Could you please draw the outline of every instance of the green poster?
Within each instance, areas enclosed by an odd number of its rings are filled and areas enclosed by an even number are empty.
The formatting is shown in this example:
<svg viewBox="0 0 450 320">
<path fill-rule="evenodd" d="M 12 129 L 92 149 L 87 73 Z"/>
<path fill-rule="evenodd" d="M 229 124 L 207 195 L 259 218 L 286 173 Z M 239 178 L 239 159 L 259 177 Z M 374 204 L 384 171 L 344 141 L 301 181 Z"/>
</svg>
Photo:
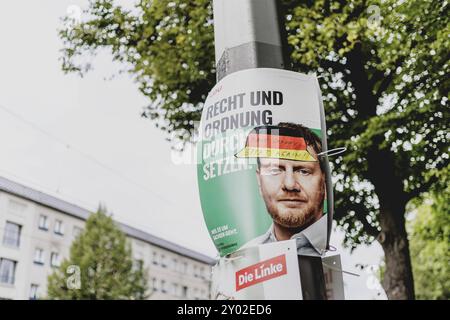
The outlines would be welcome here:
<svg viewBox="0 0 450 320">
<path fill-rule="evenodd" d="M 259 68 L 241 71 L 229 75 L 220 81 L 211 91 L 206 100 L 201 120 L 197 148 L 198 169 L 197 173 L 201 204 L 205 221 L 211 237 L 221 256 L 256 245 L 293 238 L 302 233 L 317 251 L 322 252 L 328 244 L 331 193 L 328 163 L 324 155 L 326 148 L 325 125 L 319 87 L 316 77 L 283 70 Z"/>
</svg>

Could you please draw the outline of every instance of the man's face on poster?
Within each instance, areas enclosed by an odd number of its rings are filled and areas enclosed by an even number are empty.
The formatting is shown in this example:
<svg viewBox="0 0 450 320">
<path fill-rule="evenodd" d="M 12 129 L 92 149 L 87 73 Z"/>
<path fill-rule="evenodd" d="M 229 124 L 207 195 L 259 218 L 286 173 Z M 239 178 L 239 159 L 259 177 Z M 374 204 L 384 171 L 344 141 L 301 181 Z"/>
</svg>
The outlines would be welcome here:
<svg viewBox="0 0 450 320">
<path fill-rule="evenodd" d="M 323 203 L 325 196 L 325 178 L 318 161 L 314 162 L 297 161 L 280 159 L 264 158 L 259 158 L 260 164 L 257 170 L 257 178 L 261 194 L 265 202 L 268 211 L 275 223 L 288 228 L 300 228 L 309 225 L 319 219 L 323 213 Z M 308 145 L 308 151 L 313 157 L 317 159 L 317 153 Z"/>
</svg>

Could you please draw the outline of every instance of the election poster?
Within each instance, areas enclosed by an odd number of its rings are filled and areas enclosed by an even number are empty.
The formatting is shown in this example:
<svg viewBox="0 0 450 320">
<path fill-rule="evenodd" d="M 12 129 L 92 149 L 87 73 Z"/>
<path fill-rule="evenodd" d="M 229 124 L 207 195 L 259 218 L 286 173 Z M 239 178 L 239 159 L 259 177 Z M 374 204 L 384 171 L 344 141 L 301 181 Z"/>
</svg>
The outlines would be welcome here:
<svg viewBox="0 0 450 320">
<path fill-rule="evenodd" d="M 287 240 L 243 249 L 236 251 L 225 258 L 220 260 L 218 264 L 214 267 L 211 292 L 212 299 L 217 300 L 277 300 L 281 299 L 292 300 L 302 300 L 302 292 L 296 246 L 295 240 Z"/>
<path fill-rule="evenodd" d="M 328 163 L 324 153 L 326 149 L 326 134 L 323 108 L 318 82 L 315 76 L 277 69 L 258 68 L 235 72 L 222 79 L 210 92 L 205 102 L 199 129 L 199 140 L 197 144 L 197 177 L 203 216 L 210 235 L 221 257 L 239 250 L 262 244 L 291 239 L 297 232 L 303 232 L 316 251 L 323 253 L 327 246 L 332 209 Z"/>
</svg>

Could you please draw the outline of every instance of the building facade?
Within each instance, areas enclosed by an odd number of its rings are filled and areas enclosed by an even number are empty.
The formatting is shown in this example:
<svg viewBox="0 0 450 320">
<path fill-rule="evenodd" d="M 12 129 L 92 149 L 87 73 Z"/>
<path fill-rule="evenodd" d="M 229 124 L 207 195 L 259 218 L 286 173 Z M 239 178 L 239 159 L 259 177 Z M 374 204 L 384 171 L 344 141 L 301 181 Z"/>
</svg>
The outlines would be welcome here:
<svg viewBox="0 0 450 320">
<path fill-rule="evenodd" d="M 0 178 L 0 299 L 37 299 L 46 297 L 47 277 L 69 255 L 71 243 L 82 230 L 90 213 L 85 209 L 49 195 L 1 177 Z M 210 294 L 210 284 L 211 266 L 216 262 L 212 258 L 157 237 L 119 222 L 118 225 L 131 243 L 134 260 L 143 264 L 148 271 L 148 275 L 150 299 L 208 299 Z"/>
</svg>

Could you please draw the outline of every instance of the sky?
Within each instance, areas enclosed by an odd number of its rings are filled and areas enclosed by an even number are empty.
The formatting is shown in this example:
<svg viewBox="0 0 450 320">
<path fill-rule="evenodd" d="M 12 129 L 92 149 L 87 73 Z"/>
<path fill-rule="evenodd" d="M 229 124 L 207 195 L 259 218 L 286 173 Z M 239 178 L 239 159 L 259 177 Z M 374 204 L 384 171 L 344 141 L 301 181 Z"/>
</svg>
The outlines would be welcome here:
<svg viewBox="0 0 450 320">
<path fill-rule="evenodd" d="M 171 144 L 166 141 L 167 134 L 156 128 L 150 120 L 140 117 L 143 107 L 150 102 L 138 90 L 137 85 L 128 74 L 118 74 L 121 65 L 111 62 L 111 56 L 106 52 L 100 53 L 94 60 L 94 70 L 82 78 L 74 74 L 66 75 L 61 71 L 60 51 L 62 43 L 57 34 L 57 29 L 62 27 L 61 17 L 79 7 L 83 8 L 88 1 L 74 0 L 2 1 L 0 7 L 0 175 L 91 210 L 95 210 L 100 203 L 104 204 L 117 220 L 204 254 L 215 257 L 216 251 L 207 231 L 202 214 L 197 186 L 196 165 L 174 164 Z M 335 230 L 331 242 L 342 256 L 344 270 L 356 272 L 355 264 L 378 265 L 383 255 L 379 244 L 357 248 L 352 254 L 341 246 L 343 233 Z M 363 272 L 357 281 L 349 280 L 353 288 L 346 298 L 374 298 L 379 290 L 365 290 L 377 287 L 371 274 Z"/>
</svg>

